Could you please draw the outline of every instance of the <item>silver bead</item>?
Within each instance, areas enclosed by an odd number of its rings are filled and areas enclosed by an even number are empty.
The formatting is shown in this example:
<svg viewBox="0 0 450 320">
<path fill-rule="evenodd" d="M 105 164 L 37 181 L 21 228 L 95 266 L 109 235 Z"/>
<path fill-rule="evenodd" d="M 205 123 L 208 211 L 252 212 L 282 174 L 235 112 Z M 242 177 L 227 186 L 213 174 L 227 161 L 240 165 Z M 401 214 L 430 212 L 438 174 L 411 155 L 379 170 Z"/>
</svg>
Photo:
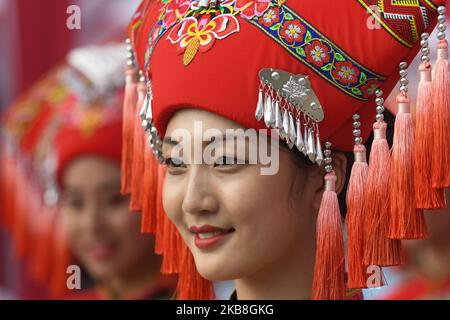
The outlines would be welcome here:
<svg viewBox="0 0 450 320">
<path fill-rule="evenodd" d="M 425 55 L 429 55 L 430 53 L 430 49 L 426 47 L 425 47 L 421 49 L 422 54 Z"/>
<path fill-rule="evenodd" d="M 360 115 L 358 114 L 354 114 L 352 117 L 352 119 L 356 121 L 360 119 Z"/>
<path fill-rule="evenodd" d="M 272 79 L 277 80 L 281 79 L 280 78 L 280 74 L 277 72 L 273 72 L 271 75 Z"/>
<path fill-rule="evenodd" d="M 380 114 L 384 112 L 385 110 L 384 106 L 377 106 L 376 110 L 378 114 Z"/>
<path fill-rule="evenodd" d="M 362 142 L 362 137 L 358 136 L 360 137 L 356 137 L 354 141 L 355 141 L 356 144 L 361 144 Z"/>
<path fill-rule="evenodd" d="M 404 92 L 408 92 L 408 87 L 406 86 L 400 86 L 400 91 Z"/>
<path fill-rule="evenodd" d="M 444 24 L 439 24 L 438 26 L 438 30 L 442 32 L 444 32 L 446 29 L 446 25 Z"/>
<path fill-rule="evenodd" d="M 332 158 L 331 157 L 327 157 L 324 159 L 324 163 L 327 165 L 332 163 Z"/>
<path fill-rule="evenodd" d="M 331 150 L 327 149 L 325 149 L 324 152 L 324 156 L 326 157 L 330 157 L 331 155 Z"/>
<path fill-rule="evenodd" d="M 407 63 L 403 61 L 403 62 L 400 63 L 399 66 L 400 69 L 406 69 L 408 65 L 407 64 Z"/>
<path fill-rule="evenodd" d="M 429 56 L 421 56 L 421 62 L 425 63 L 430 61 L 430 60 Z"/>
<path fill-rule="evenodd" d="M 382 97 L 383 93 L 384 92 L 380 89 L 377 89 L 375 93 L 376 97 Z"/>
<path fill-rule="evenodd" d="M 377 105 L 382 105 L 384 103 L 384 99 L 380 97 L 377 97 L 375 101 Z"/>
<path fill-rule="evenodd" d="M 331 165 L 327 165 L 325 166 L 325 170 L 328 174 L 329 173 L 333 171 L 333 169 Z"/>
<path fill-rule="evenodd" d="M 420 44 L 421 42 L 421 47 L 424 48 L 428 48 L 428 44 L 429 46 L 428 41 L 429 40 L 421 40 Z"/>
<path fill-rule="evenodd" d="M 360 122 L 353 122 L 353 128 L 356 129 L 360 128 L 361 124 Z"/>
<path fill-rule="evenodd" d="M 406 77 L 408 74 L 407 70 L 403 69 L 401 69 L 399 73 L 402 78 Z"/>
<path fill-rule="evenodd" d="M 422 33 L 421 38 L 423 40 L 428 40 L 429 36 L 429 34 L 427 33 Z"/>
<path fill-rule="evenodd" d="M 330 149 L 332 145 L 333 144 L 329 141 L 326 141 L 324 145 L 325 145 L 325 148 Z"/>
<path fill-rule="evenodd" d="M 409 82 L 406 78 L 401 78 L 400 80 L 400 84 L 404 86 L 406 86 L 410 83 Z"/>
<path fill-rule="evenodd" d="M 358 136 L 362 135 L 361 134 L 361 130 L 359 129 L 354 129 L 356 130 L 352 130 L 354 131 L 352 132 L 355 137 Z"/>
<path fill-rule="evenodd" d="M 439 32 L 438 31 L 437 36 L 439 40 L 444 40 L 446 37 L 445 32 Z"/>
<path fill-rule="evenodd" d="M 440 15 L 444 15 L 446 11 L 446 10 L 445 6 L 439 6 L 437 10 L 438 14 Z"/>
<path fill-rule="evenodd" d="M 384 115 L 382 114 L 377 114 L 376 116 L 376 120 L 379 121 L 383 121 L 384 119 Z"/>
</svg>

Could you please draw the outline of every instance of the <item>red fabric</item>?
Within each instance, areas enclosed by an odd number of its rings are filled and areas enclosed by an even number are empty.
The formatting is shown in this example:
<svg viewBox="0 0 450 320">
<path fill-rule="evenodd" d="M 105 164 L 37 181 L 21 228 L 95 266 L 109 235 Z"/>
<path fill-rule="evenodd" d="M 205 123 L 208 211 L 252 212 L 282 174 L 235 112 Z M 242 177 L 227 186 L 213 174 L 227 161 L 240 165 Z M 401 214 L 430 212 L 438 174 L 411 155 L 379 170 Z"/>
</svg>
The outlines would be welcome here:
<svg viewBox="0 0 450 320">
<path fill-rule="evenodd" d="M 63 173 L 67 165 L 78 157 L 85 155 L 96 155 L 120 163 L 121 159 L 122 137 L 122 121 L 115 121 L 115 122 L 107 124 L 97 129 L 94 134 L 87 136 L 83 135 L 79 128 L 70 127 L 62 128 L 58 134 L 56 140 L 57 166 L 57 180 L 60 184 Z"/>
<path fill-rule="evenodd" d="M 330 138 L 336 150 L 351 151 L 353 146 L 352 131 L 352 115 L 357 112 L 361 115 L 362 135 L 365 139 L 370 133 L 375 114 L 374 98 L 367 102 L 360 101 L 340 91 L 291 55 L 281 46 L 258 29 L 237 15 L 241 30 L 221 40 L 216 40 L 213 48 L 206 52 L 199 52 L 187 67 L 183 66 L 182 55 L 178 54 L 179 48 L 166 39 L 170 29 L 157 43 L 151 60 L 149 76 L 152 80 L 153 92 L 153 111 L 156 127 L 161 135 L 165 134 L 167 124 L 172 115 L 181 108 L 192 107 L 203 109 L 218 114 L 241 124 L 245 127 L 259 129 L 265 128 L 264 123 L 256 120 L 254 114 L 257 102 L 259 82 L 258 71 L 263 68 L 274 68 L 309 76 L 314 90 L 324 108 L 325 120 L 319 124 L 322 141 Z M 408 48 L 399 42 L 383 28 L 371 30 L 366 26 L 370 14 L 356 1 L 327 1 L 307 0 L 301 1 L 287 0 L 286 4 L 361 64 L 375 72 L 389 77 L 382 87 L 386 97 L 398 80 L 398 63 L 403 60 L 410 62 L 419 50 L 420 43 L 416 43 L 413 49 Z M 144 70 L 144 59 L 151 28 L 160 13 L 159 9 L 161 5 L 158 1 L 150 2 L 150 8 L 135 44 L 139 65 Z M 430 32 L 436 23 L 436 14 L 431 19 L 432 23 L 427 31 Z M 440 3 L 445 1 L 434 1 Z"/>
<path fill-rule="evenodd" d="M 70 3 L 68 0 L 43 0 L 39 1 L 19 0 L 17 2 L 19 31 L 20 36 L 18 53 L 20 66 L 18 91 L 20 92 L 32 85 L 37 79 L 41 75 L 49 69 L 57 62 L 62 60 L 71 47 L 72 40 L 77 31 L 75 30 L 69 30 L 66 26 L 66 19 L 70 16 L 65 12 Z"/>
</svg>

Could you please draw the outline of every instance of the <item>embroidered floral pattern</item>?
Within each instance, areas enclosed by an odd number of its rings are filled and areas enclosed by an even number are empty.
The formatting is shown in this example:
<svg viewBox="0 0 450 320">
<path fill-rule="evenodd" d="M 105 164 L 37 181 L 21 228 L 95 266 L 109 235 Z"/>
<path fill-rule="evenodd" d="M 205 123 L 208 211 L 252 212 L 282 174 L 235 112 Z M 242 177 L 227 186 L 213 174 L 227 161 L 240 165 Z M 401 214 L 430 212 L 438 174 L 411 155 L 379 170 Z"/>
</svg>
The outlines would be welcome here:
<svg viewBox="0 0 450 320">
<path fill-rule="evenodd" d="M 169 27 L 173 25 L 180 19 L 184 16 L 190 7 L 191 3 L 191 0 L 171 0 L 166 6 L 165 13 L 163 19 L 163 24 L 165 27 Z"/>
<path fill-rule="evenodd" d="M 363 97 L 368 98 L 375 94 L 376 91 L 381 85 L 379 81 L 373 79 L 368 81 L 367 80 L 366 84 L 361 87 L 361 89 Z"/>
<path fill-rule="evenodd" d="M 337 62 L 335 66 L 333 71 L 333 75 L 337 81 L 341 82 L 343 84 L 353 84 L 357 82 L 360 74 L 360 71 L 349 61 L 345 61 L 347 62 Z"/>
<path fill-rule="evenodd" d="M 330 60 L 329 48 L 318 40 L 315 40 L 305 47 L 305 52 L 307 61 L 313 64 L 318 67 L 322 67 L 323 65 L 328 63 Z"/>
<path fill-rule="evenodd" d="M 236 2 L 234 8 L 239 11 L 240 11 L 240 15 L 244 17 L 244 18 L 251 19 L 255 17 L 259 17 L 260 16 L 269 9 L 270 4 L 270 0 L 236 0 Z"/>
<path fill-rule="evenodd" d="M 303 41 L 305 33 L 306 33 L 306 29 L 299 20 L 292 20 L 290 21 L 288 20 L 283 23 L 281 31 L 281 36 L 286 42 L 290 43 L 299 42 Z"/>
<path fill-rule="evenodd" d="M 215 7 L 199 8 L 198 1 L 188 0 L 160 0 L 164 4 L 161 17 L 150 32 L 148 47 L 145 57 L 147 72 L 149 67 L 153 49 L 162 36 L 169 32 L 165 39 L 178 46 L 179 53 L 183 55 L 183 62 L 187 67 L 199 53 L 204 53 L 211 49 L 215 42 L 240 31 L 239 21 L 235 18 L 238 15 L 259 29 L 300 61 L 304 63 L 324 79 L 340 90 L 360 100 L 368 100 L 387 77 L 375 73 L 357 62 L 330 40 L 311 25 L 296 12 L 289 8 L 283 1 L 275 0 L 218 0 Z M 172 23 L 172 29 L 166 25 Z"/>
<path fill-rule="evenodd" d="M 259 18 L 258 22 L 263 25 L 268 26 L 266 27 L 271 26 L 276 23 L 280 21 L 280 11 L 278 8 L 274 7 L 270 9 L 263 15 L 263 16 Z"/>
<path fill-rule="evenodd" d="M 248 21 L 258 28 L 273 40 L 285 48 L 291 54 L 299 60 L 307 65 L 315 72 L 334 86 L 340 90 L 360 100 L 368 100 L 381 85 L 386 77 L 375 73 L 354 61 L 350 56 L 322 34 L 297 13 L 285 5 L 279 6 L 277 0 L 271 0 L 270 8 L 261 18 L 254 18 Z M 264 20 L 265 15 L 269 15 L 269 11 L 278 9 L 278 18 Z"/>
<path fill-rule="evenodd" d="M 206 52 L 213 46 L 216 39 L 222 39 L 231 34 L 239 31 L 239 24 L 236 18 L 232 15 L 228 14 L 229 15 L 221 15 L 217 16 L 212 19 L 207 15 L 202 16 L 198 22 L 193 16 L 185 19 L 171 30 L 167 38 L 174 44 L 179 43 L 180 47 L 180 53 L 184 53 L 183 62 L 187 66 L 193 59 L 199 50 L 201 52 Z"/>
</svg>

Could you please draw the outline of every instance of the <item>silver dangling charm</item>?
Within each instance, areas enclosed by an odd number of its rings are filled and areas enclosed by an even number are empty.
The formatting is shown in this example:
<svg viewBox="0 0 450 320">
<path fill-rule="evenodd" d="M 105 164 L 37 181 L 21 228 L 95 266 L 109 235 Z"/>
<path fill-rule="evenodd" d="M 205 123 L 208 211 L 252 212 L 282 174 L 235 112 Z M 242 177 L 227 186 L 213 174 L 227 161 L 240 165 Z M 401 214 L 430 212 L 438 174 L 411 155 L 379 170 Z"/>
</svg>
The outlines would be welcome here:
<svg viewBox="0 0 450 320">
<path fill-rule="evenodd" d="M 255 118 L 259 121 L 263 118 L 264 114 L 264 108 L 263 97 L 263 93 L 261 89 L 259 91 L 257 107 L 255 113 Z"/>
<path fill-rule="evenodd" d="M 289 142 L 293 145 L 289 147 L 292 149 L 292 147 L 295 144 L 296 140 L 296 130 L 292 114 L 293 113 L 289 112 Z"/>
<path fill-rule="evenodd" d="M 283 131 L 282 137 L 288 139 L 289 131 L 289 120 L 288 111 L 286 110 L 284 110 L 283 117 L 283 128 L 282 133 Z"/>
<path fill-rule="evenodd" d="M 266 94 L 265 104 L 264 117 L 264 121 L 266 125 L 266 127 L 270 128 L 272 117 L 273 119 L 272 112 L 273 108 L 272 104 L 272 100 L 270 96 L 271 95 Z"/>
<path fill-rule="evenodd" d="M 307 139 L 307 155 L 311 161 L 312 162 L 314 163 L 316 154 L 315 153 L 315 144 L 313 132 L 311 128 L 308 128 L 307 133 L 308 134 Z"/>
<path fill-rule="evenodd" d="M 282 130 L 283 126 L 283 122 L 282 115 L 280 108 L 279 103 L 277 100 L 275 103 L 275 129 Z"/>
<path fill-rule="evenodd" d="M 322 150 L 322 146 L 321 146 L 319 134 L 317 132 L 316 137 L 316 163 L 320 166 L 321 166 L 324 160 L 324 156 Z"/>
<path fill-rule="evenodd" d="M 301 123 L 300 119 L 297 119 L 297 132 L 296 136 L 297 136 L 296 142 L 296 146 L 299 151 L 303 153 L 305 153 L 305 144 L 302 136 L 301 129 Z"/>
</svg>

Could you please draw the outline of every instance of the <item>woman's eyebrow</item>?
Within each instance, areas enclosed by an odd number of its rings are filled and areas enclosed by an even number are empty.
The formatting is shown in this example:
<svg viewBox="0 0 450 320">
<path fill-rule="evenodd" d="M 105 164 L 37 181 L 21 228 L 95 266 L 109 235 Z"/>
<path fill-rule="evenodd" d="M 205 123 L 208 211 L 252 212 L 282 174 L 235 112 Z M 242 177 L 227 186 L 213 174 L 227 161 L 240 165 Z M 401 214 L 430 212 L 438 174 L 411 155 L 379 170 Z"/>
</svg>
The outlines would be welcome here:
<svg viewBox="0 0 450 320">
<path fill-rule="evenodd" d="M 173 138 L 171 137 L 164 137 L 163 142 L 163 144 L 168 144 L 174 146 L 178 145 L 181 142 L 173 140 Z"/>
</svg>

